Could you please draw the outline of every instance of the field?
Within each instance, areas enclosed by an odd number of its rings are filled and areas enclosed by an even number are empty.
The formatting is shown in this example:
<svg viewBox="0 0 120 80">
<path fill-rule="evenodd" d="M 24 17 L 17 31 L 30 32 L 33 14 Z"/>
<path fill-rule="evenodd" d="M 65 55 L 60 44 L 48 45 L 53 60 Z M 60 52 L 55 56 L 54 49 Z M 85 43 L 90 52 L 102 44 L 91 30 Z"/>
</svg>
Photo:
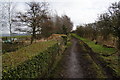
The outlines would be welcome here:
<svg viewBox="0 0 120 80">
<path fill-rule="evenodd" d="M 9 35 L 8 37 L 1 37 L 2 38 L 2 53 L 11 52 L 15 51 L 23 47 L 25 47 L 28 46 L 30 44 L 30 40 L 29 40 L 31 36 L 12 36 L 11 38 Z M 25 42 L 25 41 L 29 41 L 29 42 Z M 11 39 L 13 39 L 11 40 Z M 13 41 L 12 41 L 13 40 Z"/>
<path fill-rule="evenodd" d="M 3 54 L 7 52 L 12 52 L 17 50 L 23 47 L 25 47 L 29 45 L 28 43 L 22 43 L 18 42 L 20 43 L 11 43 L 13 44 L 7 43 L 3 43 L 2 46 L 2 52 Z"/>
<path fill-rule="evenodd" d="M 0 37 L 1 38 L 7 38 L 5 37 L 10 38 L 22 38 L 31 37 L 31 35 L 25 35 L 27 36 L 24 35 L 22 36 L 4 36 Z"/>
</svg>

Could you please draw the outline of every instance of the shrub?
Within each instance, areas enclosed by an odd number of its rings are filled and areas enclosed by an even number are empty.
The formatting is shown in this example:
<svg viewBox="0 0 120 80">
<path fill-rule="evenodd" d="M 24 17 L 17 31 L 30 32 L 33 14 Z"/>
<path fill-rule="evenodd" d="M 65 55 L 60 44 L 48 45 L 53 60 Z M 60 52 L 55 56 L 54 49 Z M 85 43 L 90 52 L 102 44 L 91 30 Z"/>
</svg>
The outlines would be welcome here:
<svg viewBox="0 0 120 80">
<path fill-rule="evenodd" d="M 41 52 L 37 55 L 30 59 L 25 61 L 25 62 L 13 68 L 11 68 L 7 70 L 4 69 L 3 72 L 3 79 L 10 78 L 33 78 L 44 77 L 45 74 L 49 73 L 50 69 L 55 62 L 57 58 L 55 57 L 58 56 L 60 48 L 60 44 L 59 46 L 57 43 L 55 44 L 51 47 L 50 47 L 46 50 L 42 52 Z"/>
</svg>

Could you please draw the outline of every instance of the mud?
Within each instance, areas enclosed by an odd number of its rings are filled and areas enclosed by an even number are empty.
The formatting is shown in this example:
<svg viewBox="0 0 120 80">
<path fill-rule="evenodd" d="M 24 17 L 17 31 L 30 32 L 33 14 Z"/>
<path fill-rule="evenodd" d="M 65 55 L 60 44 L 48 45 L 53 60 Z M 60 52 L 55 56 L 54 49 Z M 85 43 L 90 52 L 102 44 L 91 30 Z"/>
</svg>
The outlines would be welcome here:
<svg viewBox="0 0 120 80">
<path fill-rule="evenodd" d="M 86 46 L 86 45 L 81 43 L 80 45 L 80 43 L 81 41 L 75 38 L 72 38 L 71 41 L 72 45 L 68 47 L 64 53 L 63 52 L 63 56 L 60 62 L 53 73 L 52 72 L 50 77 L 55 78 L 96 78 L 97 73 L 95 72 L 97 71 L 92 69 L 94 68 L 90 68 L 91 64 L 95 61 L 91 59 L 90 61 L 87 57 L 86 59 L 86 55 L 92 54 L 91 51 L 91 49 L 87 47 Z M 86 52 L 85 50 L 86 48 Z"/>
<path fill-rule="evenodd" d="M 80 64 L 79 61 L 78 57 L 77 57 L 79 53 L 78 51 L 77 44 L 78 43 L 76 39 L 72 39 L 71 43 L 72 41 L 72 43 L 71 47 L 68 49 L 66 57 L 63 58 L 65 58 L 64 71 L 63 77 L 66 78 L 83 78 L 83 71 L 82 70 L 84 69 L 82 69 Z"/>
</svg>

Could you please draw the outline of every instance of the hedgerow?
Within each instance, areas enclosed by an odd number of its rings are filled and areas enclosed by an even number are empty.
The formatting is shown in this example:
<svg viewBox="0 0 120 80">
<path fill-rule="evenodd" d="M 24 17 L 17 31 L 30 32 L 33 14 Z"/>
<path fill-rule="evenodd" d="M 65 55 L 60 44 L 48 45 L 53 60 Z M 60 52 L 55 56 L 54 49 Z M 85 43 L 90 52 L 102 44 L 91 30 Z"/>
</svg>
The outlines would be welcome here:
<svg viewBox="0 0 120 80">
<path fill-rule="evenodd" d="M 3 70 L 3 79 L 8 78 L 37 78 L 44 77 L 45 74 L 49 73 L 50 69 L 56 60 L 56 55 L 57 57 L 60 53 L 59 54 L 60 47 L 61 46 L 57 44 L 57 43 L 53 46 L 48 48 L 47 50 L 40 53 L 36 56 L 34 57 L 30 60 L 25 61 L 23 64 L 17 66 L 17 67 L 9 69 L 8 71 Z"/>
<path fill-rule="evenodd" d="M 3 70 L 8 70 L 9 68 L 13 68 L 21 64 L 22 63 L 23 63 L 28 60 L 29 60 L 35 56 L 37 56 L 39 53 L 44 51 L 48 49 L 47 48 L 52 46 L 58 42 L 54 41 L 44 41 L 46 42 L 41 42 L 35 43 L 26 47 L 21 48 L 16 51 L 3 54 L 2 55 L 2 64 Z"/>
</svg>

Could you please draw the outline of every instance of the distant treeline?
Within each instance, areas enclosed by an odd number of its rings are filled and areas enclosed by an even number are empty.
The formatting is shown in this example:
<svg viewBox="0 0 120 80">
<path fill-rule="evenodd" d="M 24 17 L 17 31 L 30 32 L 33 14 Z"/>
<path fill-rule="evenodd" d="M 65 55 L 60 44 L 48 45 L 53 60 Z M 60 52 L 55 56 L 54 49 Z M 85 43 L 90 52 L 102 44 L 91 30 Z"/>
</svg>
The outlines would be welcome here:
<svg viewBox="0 0 120 80">
<path fill-rule="evenodd" d="M 0 13 L 2 15 L 1 19 L 3 20 L 2 26 L 3 28 L 8 27 L 9 27 L 9 31 L 10 35 L 16 31 L 20 32 L 24 32 L 29 33 L 32 35 L 31 38 L 31 44 L 34 40 L 35 39 L 46 38 L 50 36 L 51 34 L 55 33 L 66 34 L 70 32 L 72 30 L 73 24 L 71 21 L 71 20 L 67 15 L 59 16 L 57 14 L 51 15 L 51 11 L 49 7 L 49 4 L 46 2 L 30 2 L 26 3 L 26 6 L 28 6 L 25 12 L 15 12 L 14 10 L 15 6 L 15 4 L 13 8 L 13 4 L 14 3 L 11 2 L 2 4 L 1 5 L 2 10 L 1 8 L 2 11 L 3 9 L 3 13 Z M 27 25 L 27 29 L 26 27 Z"/>
<path fill-rule="evenodd" d="M 101 14 L 98 18 L 98 20 L 94 23 L 86 24 L 82 26 L 80 25 L 81 26 L 77 26 L 77 28 L 76 33 L 81 36 L 84 37 L 88 38 L 92 40 L 100 40 L 101 38 L 101 42 L 105 41 L 109 41 L 114 40 L 111 42 L 115 42 L 113 44 L 117 41 L 117 45 L 116 45 L 119 50 L 120 48 L 120 2 L 116 3 L 118 2 L 111 4 L 111 6 L 109 6 L 108 11 L 105 13 Z"/>
</svg>

